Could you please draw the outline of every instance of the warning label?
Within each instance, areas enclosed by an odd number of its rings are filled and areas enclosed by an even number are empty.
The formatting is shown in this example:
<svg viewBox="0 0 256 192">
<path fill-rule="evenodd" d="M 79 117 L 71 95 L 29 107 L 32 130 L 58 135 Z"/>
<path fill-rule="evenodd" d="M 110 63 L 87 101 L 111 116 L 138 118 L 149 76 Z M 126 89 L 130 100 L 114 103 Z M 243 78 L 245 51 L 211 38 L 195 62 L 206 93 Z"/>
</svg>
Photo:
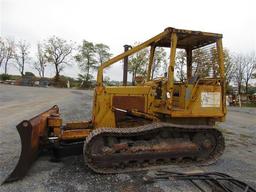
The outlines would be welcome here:
<svg viewBox="0 0 256 192">
<path fill-rule="evenodd" d="M 201 107 L 220 107 L 220 104 L 221 96 L 220 92 L 202 92 L 201 95 Z"/>
</svg>

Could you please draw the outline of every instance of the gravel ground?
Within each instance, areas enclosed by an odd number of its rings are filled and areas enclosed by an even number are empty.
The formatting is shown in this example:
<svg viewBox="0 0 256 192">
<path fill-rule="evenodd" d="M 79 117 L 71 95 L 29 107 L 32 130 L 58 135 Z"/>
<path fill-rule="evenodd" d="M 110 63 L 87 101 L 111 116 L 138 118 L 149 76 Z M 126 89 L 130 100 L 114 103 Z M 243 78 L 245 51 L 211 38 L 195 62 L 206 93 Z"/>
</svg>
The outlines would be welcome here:
<svg viewBox="0 0 256 192">
<path fill-rule="evenodd" d="M 93 172 L 85 166 L 82 156 L 66 157 L 59 163 L 50 162 L 48 157 L 40 157 L 33 165 L 25 178 L 19 181 L 2 185 L 0 187 L 0 191 L 6 192 L 15 191 L 91 191 L 119 191 L 123 192 L 142 191 L 156 192 L 179 191 L 198 191 L 188 183 L 182 182 L 158 181 L 154 183 L 146 184 L 141 178 L 146 174 L 151 174 L 153 171 L 124 174 L 106 175 L 97 174 Z M 86 91 L 66 89 L 23 87 L 6 85 L 0 84 L 0 178 L 1 184 L 17 163 L 20 151 L 20 140 L 15 128 L 15 125 L 22 120 L 31 118 L 34 115 L 49 108 L 55 104 L 59 105 L 64 121 L 90 119 L 91 113 L 92 91 Z M 224 154 L 216 164 L 205 167 L 196 167 L 192 166 L 188 167 L 169 166 L 164 169 L 175 171 L 218 171 L 227 173 L 244 181 L 256 188 L 256 120 L 255 116 L 256 112 L 256 108 L 229 108 L 226 122 L 217 125 L 224 133 L 226 140 L 226 149 Z"/>
</svg>

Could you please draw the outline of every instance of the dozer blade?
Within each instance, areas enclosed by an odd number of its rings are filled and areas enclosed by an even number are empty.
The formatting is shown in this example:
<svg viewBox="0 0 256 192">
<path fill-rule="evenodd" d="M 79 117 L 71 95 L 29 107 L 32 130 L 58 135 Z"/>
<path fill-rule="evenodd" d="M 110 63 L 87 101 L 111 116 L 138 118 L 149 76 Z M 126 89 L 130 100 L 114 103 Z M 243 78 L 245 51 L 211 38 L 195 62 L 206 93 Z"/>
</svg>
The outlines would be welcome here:
<svg viewBox="0 0 256 192">
<path fill-rule="evenodd" d="M 59 113 L 59 109 L 57 105 L 54 106 L 48 110 L 36 116 L 29 120 L 25 120 L 18 124 L 16 127 L 20 136 L 22 148 L 21 146 L 21 152 L 19 160 L 15 168 L 12 172 L 7 178 L 4 182 L 4 183 L 14 181 L 22 178 L 25 176 L 33 162 L 35 161 L 40 151 L 40 148 L 42 144 L 43 140 L 47 135 L 47 119 L 50 115 L 54 114 Z"/>
</svg>

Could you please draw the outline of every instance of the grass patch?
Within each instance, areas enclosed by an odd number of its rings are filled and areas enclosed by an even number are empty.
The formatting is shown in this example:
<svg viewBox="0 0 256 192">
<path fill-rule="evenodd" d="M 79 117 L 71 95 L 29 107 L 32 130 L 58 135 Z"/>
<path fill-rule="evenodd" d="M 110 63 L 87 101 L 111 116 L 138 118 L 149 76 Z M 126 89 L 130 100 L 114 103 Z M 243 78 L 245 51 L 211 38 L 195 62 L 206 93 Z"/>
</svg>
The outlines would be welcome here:
<svg viewBox="0 0 256 192">
<path fill-rule="evenodd" d="M 256 107 L 256 103 L 244 103 L 243 102 L 242 107 Z"/>
<path fill-rule="evenodd" d="M 223 128 L 221 130 L 224 134 L 235 135 L 235 133 L 231 131 L 229 130 L 231 129 Z"/>
<path fill-rule="evenodd" d="M 241 138 L 248 139 L 249 138 L 253 138 L 253 136 L 245 134 L 242 134 L 241 132 L 240 137 Z"/>
</svg>

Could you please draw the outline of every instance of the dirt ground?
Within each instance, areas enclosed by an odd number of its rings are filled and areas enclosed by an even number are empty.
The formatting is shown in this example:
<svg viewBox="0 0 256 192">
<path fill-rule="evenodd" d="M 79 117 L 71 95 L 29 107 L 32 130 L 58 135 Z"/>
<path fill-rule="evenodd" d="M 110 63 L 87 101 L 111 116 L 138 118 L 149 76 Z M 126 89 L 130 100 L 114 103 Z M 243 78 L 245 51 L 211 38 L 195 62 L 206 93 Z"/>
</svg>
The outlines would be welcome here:
<svg viewBox="0 0 256 192">
<path fill-rule="evenodd" d="M 66 89 L 46 88 L 23 87 L 0 84 L 0 182 L 1 184 L 17 163 L 20 151 L 20 141 L 18 133 L 16 132 L 15 125 L 24 119 L 28 119 L 42 111 L 47 109 L 55 104 L 59 105 L 63 117 L 65 121 L 74 120 L 90 119 L 91 113 L 92 91 Z M 5 184 L 0 186 L 0 191 L 6 192 L 15 191 L 99 191 L 119 191 L 123 192 L 140 191 L 155 191 L 159 192 L 176 191 L 198 191 L 187 182 L 158 181 L 153 183 L 147 184 L 143 181 L 142 177 L 149 172 L 141 172 L 125 174 L 106 175 L 96 174 L 86 167 L 82 156 L 66 157 L 59 163 L 50 162 L 48 157 L 41 157 L 35 162 L 24 179 L 16 182 Z M 244 181 L 256 188 L 256 108 L 229 108 L 226 122 L 217 125 L 224 133 L 226 141 L 226 149 L 224 154 L 216 164 L 205 167 L 187 167 L 169 166 L 165 168 L 174 171 L 196 171 L 200 170 L 209 171 L 217 171 L 224 172 Z"/>
</svg>

